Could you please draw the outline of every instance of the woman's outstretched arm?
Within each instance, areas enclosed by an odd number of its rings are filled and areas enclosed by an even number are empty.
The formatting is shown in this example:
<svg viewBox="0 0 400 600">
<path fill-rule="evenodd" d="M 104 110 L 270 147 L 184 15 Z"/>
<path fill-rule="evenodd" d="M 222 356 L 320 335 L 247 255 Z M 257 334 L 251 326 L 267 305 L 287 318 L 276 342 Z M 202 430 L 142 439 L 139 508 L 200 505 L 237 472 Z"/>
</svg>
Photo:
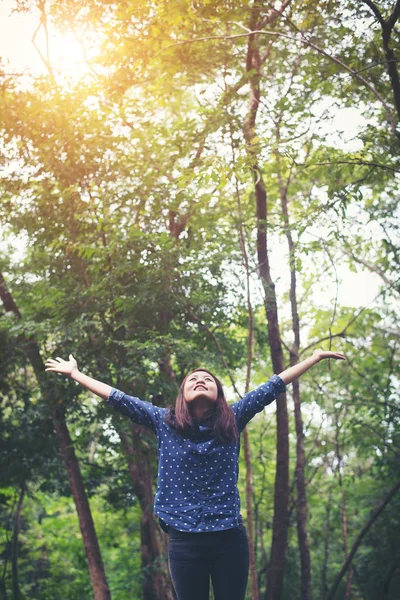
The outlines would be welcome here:
<svg viewBox="0 0 400 600">
<path fill-rule="evenodd" d="M 84 387 L 95 394 L 105 399 L 109 397 L 112 387 L 106 384 L 96 380 L 82 373 L 78 369 L 77 362 L 70 353 L 68 362 L 59 357 L 55 360 L 49 359 L 45 362 L 46 370 L 64 374 L 68 376 L 79 383 Z"/>
<path fill-rule="evenodd" d="M 340 352 L 335 352 L 320 350 L 315 350 L 312 356 L 283 371 L 279 376 L 284 382 L 285 384 L 289 384 L 299 377 L 317 363 L 324 359 L 330 358 L 338 360 L 347 360 L 344 354 Z"/>
</svg>

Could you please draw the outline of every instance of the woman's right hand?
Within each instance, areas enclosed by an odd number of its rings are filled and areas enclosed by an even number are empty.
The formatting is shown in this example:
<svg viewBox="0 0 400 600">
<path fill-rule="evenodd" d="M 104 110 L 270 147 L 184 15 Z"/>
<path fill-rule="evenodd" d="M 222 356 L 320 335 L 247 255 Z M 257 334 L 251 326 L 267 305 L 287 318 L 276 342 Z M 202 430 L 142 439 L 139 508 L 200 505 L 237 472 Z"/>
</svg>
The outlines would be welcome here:
<svg viewBox="0 0 400 600">
<path fill-rule="evenodd" d="M 77 362 L 71 353 L 68 361 L 58 357 L 54 360 L 55 359 L 48 359 L 45 364 L 46 368 L 45 371 L 52 371 L 63 374 L 67 375 L 71 377 L 73 373 L 78 371 Z"/>
<path fill-rule="evenodd" d="M 82 373 L 78 369 L 77 362 L 71 354 L 69 356 L 69 360 L 67 361 L 59 357 L 55 359 L 48 359 L 45 364 L 46 368 L 45 370 L 65 374 L 78 383 L 90 391 L 107 400 L 112 390 L 113 389 L 109 385 L 96 380 Z"/>
</svg>

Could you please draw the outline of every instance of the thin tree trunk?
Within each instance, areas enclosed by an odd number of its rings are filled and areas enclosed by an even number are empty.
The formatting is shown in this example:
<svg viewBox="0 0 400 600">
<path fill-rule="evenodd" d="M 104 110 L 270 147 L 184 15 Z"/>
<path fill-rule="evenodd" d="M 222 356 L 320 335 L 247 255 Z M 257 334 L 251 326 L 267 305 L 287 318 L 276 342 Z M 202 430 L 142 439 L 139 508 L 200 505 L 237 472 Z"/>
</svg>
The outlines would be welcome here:
<svg viewBox="0 0 400 600">
<path fill-rule="evenodd" d="M 7 590 L 5 582 L 7 572 L 8 556 L 7 552 L 4 553 L 3 564 L 3 571 L 1 575 L 0 582 L 0 594 L 1 600 L 7 600 Z M 8 545 L 8 539 L 6 536 L 6 545 Z"/>
<path fill-rule="evenodd" d="M 141 509 L 140 533 L 141 537 L 141 563 L 143 579 L 142 586 L 143 600 L 174 600 L 174 595 L 165 558 L 166 554 L 166 546 L 161 529 L 156 521 L 154 514 L 153 471 L 153 460 L 155 456 L 153 440 L 153 436 L 145 427 L 131 423 L 128 430 L 119 431 L 123 450 L 128 462 L 128 469 L 134 493 L 138 499 Z M 133 384 L 125 381 L 118 381 L 118 386 L 122 389 L 128 389 Z M 122 347 L 119 359 L 121 364 L 126 364 L 125 351 Z"/>
<path fill-rule="evenodd" d="M 341 483 L 342 497 L 341 510 L 342 516 L 343 538 L 344 540 L 345 556 L 347 559 L 348 553 L 348 539 L 347 516 L 347 512 L 346 493 Z M 346 585 L 345 600 L 349 600 L 351 591 L 351 586 L 353 578 L 353 569 L 354 568 L 350 567 Z"/>
<path fill-rule="evenodd" d="M 251 584 L 251 596 L 252 600 L 258 600 L 259 596 L 258 589 L 258 580 L 256 568 L 254 539 L 253 518 L 252 502 L 253 504 L 253 482 L 252 463 L 251 452 L 247 428 L 243 430 L 244 453 L 246 468 L 246 502 L 247 524 L 247 529 L 249 544 L 249 565 Z"/>
<path fill-rule="evenodd" d="M 256 199 L 257 237 L 257 253 L 259 273 L 264 289 L 264 299 L 268 328 L 269 342 L 274 372 L 279 373 L 284 370 L 284 361 L 279 328 L 275 288 L 270 271 L 267 238 L 267 199 L 266 188 L 258 162 L 258 150 L 254 140 L 256 136 L 255 125 L 261 95 L 260 86 L 262 60 L 257 45 L 256 33 L 248 36 L 246 63 L 246 71 L 249 77 L 250 91 L 249 109 L 243 125 L 243 131 L 252 172 Z M 277 453 L 274 501 L 273 534 L 270 560 L 268 567 L 266 600 L 279 600 L 282 594 L 284 577 L 288 527 L 289 475 L 289 463 L 288 420 L 286 394 L 282 394 L 277 403 Z M 260 11 L 261 5 L 254 1 L 250 14 L 249 31 L 256 31 L 260 25 Z M 270 16 L 269 24 L 279 15 Z"/>
<path fill-rule="evenodd" d="M 339 439 L 339 427 L 337 415 L 336 416 L 336 432 L 335 436 L 336 454 L 338 462 L 337 473 L 339 486 L 341 493 L 341 512 L 342 524 L 343 542 L 345 557 L 346 559 L 348 556 L 348 539 L 347 516 L 346 493 L 343 484 L 341 472 L 342 460 Z M 350 568 L 346 585 L 345 600 L 349 600 L 353 575 L 353 569 Z"/>
<path fill-rule="evenodd" d="M 167 569 L 163 558 L 161 534 L 153 513 L 154 498 L 153 493 L 153 476 L 151 444 L 146 451 L 142 438 L 145 433 L 139 425 L 133 424 L 131 428 L 131 435 L 121 432 L 121 439 L 125 452 L 128 457 L 129 471 L 134 491 L 139 501 L 142 513 L 141 522 L 141 548 L 142 568 L 144 576 L 143 585 L 143 600 L 175 600 L 170 580 L 166 573 Z"/>
<path fill-rule="evenodd" d="M 20 520 L 23 502 L 26 489 L 25 481 L 23 482 L 20 489 L 14 520 L 13 535 L 12 537 L 11 550 L 12 582 L 13 600 L 20 600 L 21 596 L 20 592 L 19 579 L 18 564 L 19 542 Z"/>
<path fill-rule="evenodd" d="M 383 596 L 382 600 L 388 600 L 389 598 L 389 590 L 391 581 L 397 570 L 400 566 L 399 562 L 397 561 L 397 562 L 393 563 L 388 572 L 383 583 Z"/>
<path fill-rule="evenodd" d="M 295 475 L 296 479 L 297 499 L 297 508 L 296 513 L 298 540 L 300 553 L 301 567 L 301 594 L 300 596 L 302 600 L 311 600 L 312 595 L 311 576 L 311 564 L 310 553 L 307 530 L 307 505 L 305 475 L 305 463 L 304 440 L 303 425 L 301 411 L 300 388 L 298 380 L 293 382 L 293 395 L 296 431 L 296 451 L 297 455 L 296 462 L 296 470 Z M 291 351 L 291 365 L 297 364 L 297 359 Z"/>
<path fill-rule="evenodd" d="M 125 430 L 119 431 L 123 453 L 127 456 L 128 468 L 134 494 L 138 498 L 141 509 L 140 531 L 141 541 L 140 545 L 142 574 L 143 574 L 142 586 L 143 600 L 174 600 L 174 594 L 168 571 L 166 559 L 167 545 L 165 537 L 154 516 L 153 471 L 153 459 L 155 455 L 153 448 L 153 439 L 146 428 L 136 424 L 130 424 L 129 433 Z M 120 380 L 117 385 L 123 389 L 129 389 L 129 384 Z M 124 350 L 122 350 L 121 363 L 125 362 Z"/>
<path fill-rule="evenodd" d="M 142 591 L 144 600 L 174 600 L 175 596 L 171 581 L 168 572 L 166 557 L 168 545 L 168 536 L 161 530 L 154 516 L 153 471 L 152 463 L 154 453 L 150 449 L 152 445 L 151 440 L 146 441 L 147 429 L 133 423 L 129 433 L 120 430 L 122 448 L 127 458 L 129 473 L 133 489 L 141 508 L 141 520 L 140 524 L 141 540 L 141 562 L 143 577 Z M 179 219 L 174 211 L 170 211 L 168 225 L 171 236 L 176 243 L 185 226 L 189 217 L 188 213 Z M 175 376 L 172 368 L 170 351 L 167 347 L 164 353 L 158 360 L 160 371 L 171 385 L 175 384 Z M 167 307 L 160 310 L 158 314 L 160 333 L 165 335 L 168 331 L 172 316 Z M 126 354 L 123 348 L 119 348 L 119 364 L 126 364 Z M 166 281 L 163 292 L 167 298 L 171 286 L 170 282 Z M 122 380 L 119 384 L 122 389 L 130 389 Z M 171 277 L 173 271 L 173 264 L 166 269 Z M 106 246 L 106 239 L 103 233 L 103 245 Z"/>
<path fill-rule="evenodd" d="M 295 474 L 297 494 L 296 514 L 298 539 L 300 553 L 301 571 L 301 583 L 300 596 L 301 600 L 311 600 L 312 595 L 311 576 L 311 565 L 309 545 L 307 531 L 307 504 L 305 478 L 305 462 L 304 439 L 299 380 L 294 380 L 292 388 L 293 394 L 296 434 L 296 467 Z M 288 246 L 291 283 L 290 288 L 290 297 L 292 320 L 292 325 L 294 336 L 294 345 L 290 352 L 290 366 L 297 364 L 300 345 L 300 328 L 297 301 L 296 286 L 296 255 L 294 242 L 291 233 L 287 196 L 289 181 L 284 186 L 279 166 L 278 175 L 280 182 L 280 191 L 281 205 L 285 226 L 285 230 Z"/>
<path fill-rule="evenodd" d="M 327 569 L 329 557 L 329 538 L 330 518 L 331 498 L 330 495 L 326 507 L 326 513 L 324 531 L 324 555 L 321 573 L 321 598 L 324 598 L 328 590 L 327 579 Z"/>
<path fill-rule="evenodd" d="M 73 443 L 71 439 L 65 417 L 65 411 L 61 402 L 55 403 L 54 394 L 45 375 L 45 367 L 37 343 L 31 338 L 25 338 L 25 351 L 35 373 L 43 398 L 50 408 L 53 425 L 67 472 L 72 494 L 76 507 L 92 584 L 94 596 L 94 600 L 111 600 L 97 537 L 78 461 L 75 454 Z M 2 274 L 0 272 L 0 297 L 6 310 L 13 313 L 19 319 L 23 318 L 7 286 Z"/>
<path fill-rule="evenodd" d="M 256 567 L 255 544 L 254 536 L 253 497 L 254 493 L 253 484 L 253 476 L 251 451 L 247 427 L 243 430 L 244 452 L 246 471 L 246 498 L 247 530 L 249 545 L 249 566 L 252 595 L 252 600 L 259 600 L 258 578 Z M 245 272 L 248 318 L 248 341 L 245 394 L 249 391 L 250 384 L 253 352 L 254 332 L 254 322 L 250 288 L 250 273 L 248 257 L 246 246 L 241 200 L 238 180 L 235 172 L 235 187 L 237 204 L 239 221 L 239 237 L 241 250 Z M 232 129 L 230 129 L 232 156 L 232 161 L 235 166 L 236 161 L 234 143 Z"/>
<path fill-rule="evenodd" d="M 261 547 L 261 561 L 263 565 L 267 566 L 261 570 L 260 575 L 260 580 L 262 576 L 263 582 L 264 587 L 265 585 L 265 589 L 267 589 L 267 572 L 268 558 L 266 553 L 263 535 L 263 529 L 260 523 L 259 531 L 259 535 Z"/>
<path fill-rule="evenodd" d="M 369 519 L 360 532 L 355 541 L 350 552 L 341 569 L 336 577 L 326 598 L 326 600 L 333 600 L 340 582 L 351 564 L 354 557 L 365 536 L 368 532 L 381 513 L 400 488 L 400 478 L 394 485 L 387 495 L 372 513 Z"/>
<path fill-rule="evenodd" d="M 267 577 L 268 582 L 266 600 L 279 600 L 283 590 L 283 586 L 288 528 L 289 480 L 289 446 L 288 437 L 289 431 L 286 394 L 281 394 L 276 406 L 277 430 L 277 451 L 274 501 L 273 534 L 271 551 Z M 280 335 L 275 291 L 275 287 L 271 277 L 268 256 L 266 228 L 266 194 L 264 184 L 261 177 L 256 184 L 257 222 L 257 251 L 259 272 L 265 293 L 264 302 L 267 318 L 269 343 L 274 373 L 281 373 L 284 369 L 284 361 Z"/>
<path fill-rule="evenodd" d="M 171 389 L 177 388 L 175 374 L 172 367 L 171 356 L 171 351 L 167 348 L 164 354 L 158 361 L 160 371 L 166 379 Z M 169 535 L 159 528 L 160 540 L 161 543 L 160 550 L 163 557 L 167 556 L 168 551 Z M 170 580 L 168 576 L 168 584 L 171 589 L 171 593 L 174 594 L 174 591 Z M 165 398 L 162 398 L 163 407 L 167 405 Z M 168 573 L 168 568 L 166 568 L 166 572 Z"/>
<path fill-rule="evenodd" d="M 109 600 L 111 599 L 97 536 L 91 512 L 90 507 L 78 461 L 75 452 L 73 442 L 70 436 L 65 416 L 65 410 L 62 404 L 52 405 L 52 420 L 63 458 L 67 471 L 69 481 L 77 512 L 84 545 L 88 563 L 90 576 L 92 583 L 94 595 L 94 600 Z"/>
<path fill-rule="evenodd" d="M 277 455 L 274 500 L 273 535 L 268 574 L 267 600 L 279 600 L 283 590 L 283 585 L 288 528 L 289 476 L 289 448 L 288 437 L 289 431 L 286 394 L 281 394 L 276 406 L 277 428 Z M 259 272 L 265 295 L 264 299 L 268 328 L 268 336 L 274 373 L 281 373 L 284 369 L 284 360 L 279 327 L 275 289 L 270 272 L 268 253 L 266 229 L 267 207 L 264 183 L 259 174 L 259 180 L 255 183 L 256 189 L 257 224 L 257 251 Z"/>
<path fill-rule="evenodd" d="M 372 10 L 381 26 L 381 29 L 383 48 L 386 60 L 386 64 L 392 90 L 394 103 L 397 113 L 399 119 L 400 117 L 400 83 L 399 74 L 397 68 L 397 58 L 391 46 L 391 38 L 393 30 L 400 15 L 400 1 L 397 0 L 390 16 L 385 20 L 377 6 L 372 0 L 363 0 Z"/>
<path fill-rule="evenodd" d="M 153 461 L 154 453 L 151 449 L 153 440 L 147 439 L 148 432 L 146 428 L 138 425 L 131 425 L 130 435 L 123 431 L 119 431 L 121 439 L 122 450 L 127 458 L 128 469 L 133 489 L 141 508 L 140 532 L 141 538 L 141 563 L 143 576 L 142 589 L 144 600 L 174 600 L 174 593 L 169 575 L 166 559 L 168 537 L 161 529 L 155 519 L 153 511 L 154 498 L 153 493 Z M 170 353 L 167 348 L 165 354 L 159 361 L 160 370 L 170 382 L 174 380 L 170 357 Z M 123 366 L 128 364 L 126 351 L 122 345 L 118 349 L 118 365 Z M 161 329 L 169 324 L 170 313 L 166 310 L 159 313 Z M 113 334 L 103 315 L 102 322 L 106 335 Z M 103 247 L 107 248 L 107 239 L 103 223 L 101 237 Z M 128 390 L 132 384 L 125 381 L 117 381 L 121 389 Z M 185 223 L 180 220 L 175 226 L 178 236 Z M 111 255 L 107 251 L 107 261 L 110 272 L 113 267 Z M 125 338 L 126 332 L 125 328 L 120 328 L 119 335 L 121 340 Z"/>
<path fill-rule="evenodd" d="M 0 588 L 1 600 L 7 600 L 7 592 L 5 584 L 3 579 L 1 579 L 0 582 Z"/>
</svg>

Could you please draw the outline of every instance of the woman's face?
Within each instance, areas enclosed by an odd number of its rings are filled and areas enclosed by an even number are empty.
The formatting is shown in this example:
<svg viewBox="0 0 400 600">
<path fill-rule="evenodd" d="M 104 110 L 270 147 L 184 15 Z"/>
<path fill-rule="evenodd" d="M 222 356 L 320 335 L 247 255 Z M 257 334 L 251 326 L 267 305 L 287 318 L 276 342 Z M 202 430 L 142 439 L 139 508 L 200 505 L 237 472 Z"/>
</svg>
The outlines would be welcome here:
<svg viewBox="0 0 400 600">
<path fill-rule="evenodd" d="M 196 371 L 188 376 L 184 385 L 184 397 L 186 402 L 189 403 L 199 399 L 206 400 L 215 403 L 219 392 L 214 377 L 205 371 Z"/>
</svg>

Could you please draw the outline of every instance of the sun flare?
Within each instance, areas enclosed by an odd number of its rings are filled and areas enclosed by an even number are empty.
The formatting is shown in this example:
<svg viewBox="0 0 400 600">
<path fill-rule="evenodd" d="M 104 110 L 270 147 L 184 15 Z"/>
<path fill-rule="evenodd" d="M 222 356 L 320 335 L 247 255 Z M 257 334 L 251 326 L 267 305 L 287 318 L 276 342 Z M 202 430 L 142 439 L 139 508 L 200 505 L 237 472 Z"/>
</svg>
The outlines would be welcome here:
<svg viewBox="0 0 400 600">
<path fill-rule="evenodd" d="M 64 77 L 79 80 L 93 69 L 91 62 L 100 49 L 89 43 L 87 39 L 74 32 L 61 33 L 56 31 L 49 33 L 48 40 L 46 39 L 45 32 L 41 31 L 37 37 L 36 46 L 38 50 L 54 72 Z"/>
<path fill-rule="evenodd" d="M 80 65 L 86 61 L 85 54 L 85 50 L 82 43 L 71 33 L 59 35 L 54 35 L 51 40 L 52 51 L 54 54 L 54 60 L 63 68 L 70 69 L 74 68 L 78 65 Z"/>
</svg>

